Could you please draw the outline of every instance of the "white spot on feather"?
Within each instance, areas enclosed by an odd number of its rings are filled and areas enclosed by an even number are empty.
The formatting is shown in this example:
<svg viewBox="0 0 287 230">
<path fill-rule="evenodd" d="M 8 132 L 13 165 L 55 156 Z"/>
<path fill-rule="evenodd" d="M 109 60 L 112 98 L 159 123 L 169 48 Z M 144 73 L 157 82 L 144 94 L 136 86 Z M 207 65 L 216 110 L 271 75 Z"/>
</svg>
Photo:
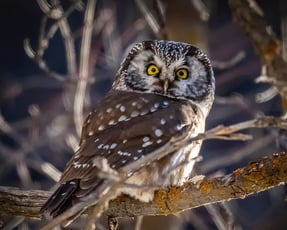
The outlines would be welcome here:
<svg viewBox="0 0 287 230">
<path fill-rule="evenodd" d="M 150 140 L 151 139 L 147 136 L 143 138 L 143 142 L 146 142 Z"/>
<path fill-rule="evenodd" d="M 152 144 L 154 142 L 149 141 L 142 144 L 143 149 L 144 148 Z"/>
<path fill-rule="evenodd" d="M 148 110 L 144 110 L 140 112 L 140 114 L 141 116 L 146 115 L 149 111 Z"/>
<path fill-rule="evenodd" d="M 162 125 L 166 124 L 166 121 L 163 117 L 160 121 L 161 126 Z"/>
<path fill-rule="evenodd" d="M 108 125 L 114 125 L 116 122 L 114 120 L 110 120 L 108 123 Z"/>
<path fill-rule="evenodd" d="M 162 136 L 162 134 L 163 134 L 161 129 L 156 129 L 155 131 L 155 135 L 158 137 Z"/>
<path fill-rule="evenodd" d="M 121 115 L 118 120 L 119 122 L 127 120 L 127 116 L 123 115 Z"/>
<path fill-rule="evenodd" d="M 135 111 L 137 110 L 133 111 L 132 110 L 131 117 L 135 117 L 139 116 L 139 111 Z"/>
<path fill-rule="evenodd" d="M 121 112 L 125 112 L 126 109 L 125 106 L 121 105 L 123 106 L 120 106 L 120 110 Z"/>
</svg>

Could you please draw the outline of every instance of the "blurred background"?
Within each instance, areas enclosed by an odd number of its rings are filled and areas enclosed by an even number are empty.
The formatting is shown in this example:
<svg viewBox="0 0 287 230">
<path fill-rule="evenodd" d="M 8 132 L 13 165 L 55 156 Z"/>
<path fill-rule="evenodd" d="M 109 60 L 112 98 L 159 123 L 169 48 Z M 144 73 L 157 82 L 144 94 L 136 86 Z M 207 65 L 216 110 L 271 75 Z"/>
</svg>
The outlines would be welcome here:
<svg viewBox="0 0 287 230">
<path fill-rule="evenodd" d="M 78 108 L 83 117 L 110 88 L 114 75 L 128 50 L 135 42 L 152 39 L 167 39 L 187 42 L 202 48 L 210 57 L 216 77 L 216 100 L 207 121 L 207 129 L 223 124 L 228 125 L 265 115 L 282 116 L 281 98 L 270 89 L 271 85 L 266 83 L 255 83 L 255 79 L 261 74 L 261 63 L 244 31 L 232 19 L 232 13 L 226 0 L 191 0 L 163 1 L 151 0 L 147 1 L 135 0 L 97 0 L 96 4 L 90 52 L 87 65 L 88 76 L 84 91 L 78 92 L 79 78 L 78 74 L 81 64 L 81 49 L 86 1 L 66 0 L 11 1 L 1 0 L 0 5 L 0 141 L 0 186 L 7 186 L 25 189 L 37 189 L 48 190 L 53 189 L 66 163 L 73 153 L 79 141 L 79 120 L 75 119 L 75 96 L 79 93 L 83 101 L 83 110 Z M 231 225 L 236 229 L 284 230 L 287 225 L 286 185 L 243 199 L 186 211 L 177 216 L 157 217 L 144 217 L 141 229 L 184 229 L 193 230 L 225 229 Z M 203 160 L 197 164 L 197 172 L 212 177 L 227 174 L 253 160 L 286 149 L 286 135 L 284 131 L 272 128 L 252 129 L 245 132 L 253 135 L 253 141 L 232 141 L 210 140 L 204 142 L 201 152 Z M 278 38 L 282 37 L 282 26 L 286 11 L 286 2 L 282 0 L 266 1 L 257 1 L 263 13 L 267 25 L 271 27 Z M 6 225 L 2 229 L 38 229 L 46 222 L 18 217 L 5 217 Z M 135 229 L 136 219 L 120 219 L 121 229 Z M 81 220 L 69 229 L 78 229 Z"/>
</svg>

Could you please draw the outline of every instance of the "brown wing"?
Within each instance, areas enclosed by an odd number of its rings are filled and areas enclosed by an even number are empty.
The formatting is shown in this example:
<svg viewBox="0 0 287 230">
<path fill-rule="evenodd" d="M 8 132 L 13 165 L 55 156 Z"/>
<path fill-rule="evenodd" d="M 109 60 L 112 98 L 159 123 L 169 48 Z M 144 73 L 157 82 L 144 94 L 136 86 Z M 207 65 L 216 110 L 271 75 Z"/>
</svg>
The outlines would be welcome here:
<svg viewBox="0 0 287 230">
<path fill-rule="evenodd" d="M 66 203 L 80 198 L 88 194 L 94 190 L 100 194 L 105 187 L 103 186 L 104 180 L 97 177 L 99 169 L 95 163 L 96 157 L 102 157 L 106 158 L 111 168 L 118 169 L 152 152 L 170 141 L 172 137 L 187 135 L 192 127 L 192 117 L 197 111 L 189 103 L 184 100 L 174 100 L 170 98 L 152 94 L 142 94 L 131 92 L 125 92 L 112 90 L 100 103 L 97 107 L 88 117 L 83 128 L 81 141 L 79 149 L 73 157 L 67 164 L 60 181 L 61 185 L 56 195 L 53 199 L 57 201 L 56 204 L 51 205 L 43 209 L 52 211 L 57 214 L 61 213 L 67 207 Z M 61 202 L 60 194 L 66 193 L 70 196 Z M 58 210 L 56 213 L 53 209 Z"/>
</svg>

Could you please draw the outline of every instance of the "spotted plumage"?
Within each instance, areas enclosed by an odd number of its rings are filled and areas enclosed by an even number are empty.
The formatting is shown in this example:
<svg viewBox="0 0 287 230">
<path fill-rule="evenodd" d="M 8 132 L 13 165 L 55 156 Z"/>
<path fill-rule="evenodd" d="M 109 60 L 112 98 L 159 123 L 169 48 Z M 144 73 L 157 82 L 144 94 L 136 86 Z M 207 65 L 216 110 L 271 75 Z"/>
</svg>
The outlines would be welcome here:
<svg viewBox="0 0 287 230">
<path fill-rule="evenodd" d="M 41 211 L 46 211 L 55 217 L 90 194 L 98 199 L 110 189 L 109 179 L 99 176 L 102 171 L 101 160 L 105 158 L 105 162 L 113 170 L 120 170 L 143 158 L 152 156 L 153 152 L 162 149 L 166 155 L 159 159 L 155 158 L 148 164 L 130 173 L 125 182 L 136 186 L 123 186 L 118 193 L 124 193 L 146 202 L 150 201 L 153 197 L 153 192 L 156 187 L 179 185 L 188 180 L 200 148 L 201 141 L 193 142 L 174 151 L 164 147 L 172 141 L 184 140 L 203 132 L 205 127 L 205 119 L 208 114 L 214 98 L 214 77 L 208 58 L 198 49 L 188 44 L 168 41 L 148 41 L 137 44 L 130 52 L 122 64 L 117 74 L 111 90 L 88 116 L 84 124 L 79 148 L 66 166 L 60 180 L 60 186 L 43 207 Z"/>
</svg>

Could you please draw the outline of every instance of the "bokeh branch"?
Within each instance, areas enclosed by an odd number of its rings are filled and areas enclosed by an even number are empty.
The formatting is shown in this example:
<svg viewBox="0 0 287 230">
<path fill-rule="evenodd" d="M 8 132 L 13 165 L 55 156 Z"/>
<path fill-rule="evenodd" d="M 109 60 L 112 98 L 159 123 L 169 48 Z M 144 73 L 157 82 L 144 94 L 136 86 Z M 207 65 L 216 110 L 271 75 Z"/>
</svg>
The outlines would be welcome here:
<svg viewBox="0 0 287 230">
<path fill-rule="evenodd" d="M 174 214 L 189 209 L 212 203 L 236 199 L 242 199 L 248 196 L 271 188 L 283 184 L 287 182 L 287 152 L 274 154 L 272 157 L 266 157 L 250 163 L 245 167 L 237 169 L 231 173 L 222 177 L 207 179 L 192 179 L 180 187 L 163 188 L 156 191 L 154 199 L 149 203 L 144 203 L 127 196 L 121 196 L 110 202 L 106 215 L 116 217 L 127 217 L 145 215 L 159 215 Z M 28 217 L 33 218 L 40 218 L 39 209 L 51 194 L 51 192 L 37 190 L 29 191 L 23 191 L 14 188 L 0 187 L 0 212 L 8 214 Z"/>
<path fill-rule="evenodd" d="M 277 38 L 275 34 L 272 30 L 272 28 L 266 26 L 266 22 L 262 11 L 254 0 L 229 0 L 229 5 L 231 9 L 233 16 L 238 24 L 242 27 L 253 44 L 254 47 L 262 62 L 264 68 L 264 73 L 256 80 L 262 82 L 268 82 L 272 84 L 276 88 L 283 99 L 283 105 L 286 112 L 287 106 L 286 102 L 287 100 L 287 64 L 283 57 L 283 45 L 281 40 Z"/>
</svg>

